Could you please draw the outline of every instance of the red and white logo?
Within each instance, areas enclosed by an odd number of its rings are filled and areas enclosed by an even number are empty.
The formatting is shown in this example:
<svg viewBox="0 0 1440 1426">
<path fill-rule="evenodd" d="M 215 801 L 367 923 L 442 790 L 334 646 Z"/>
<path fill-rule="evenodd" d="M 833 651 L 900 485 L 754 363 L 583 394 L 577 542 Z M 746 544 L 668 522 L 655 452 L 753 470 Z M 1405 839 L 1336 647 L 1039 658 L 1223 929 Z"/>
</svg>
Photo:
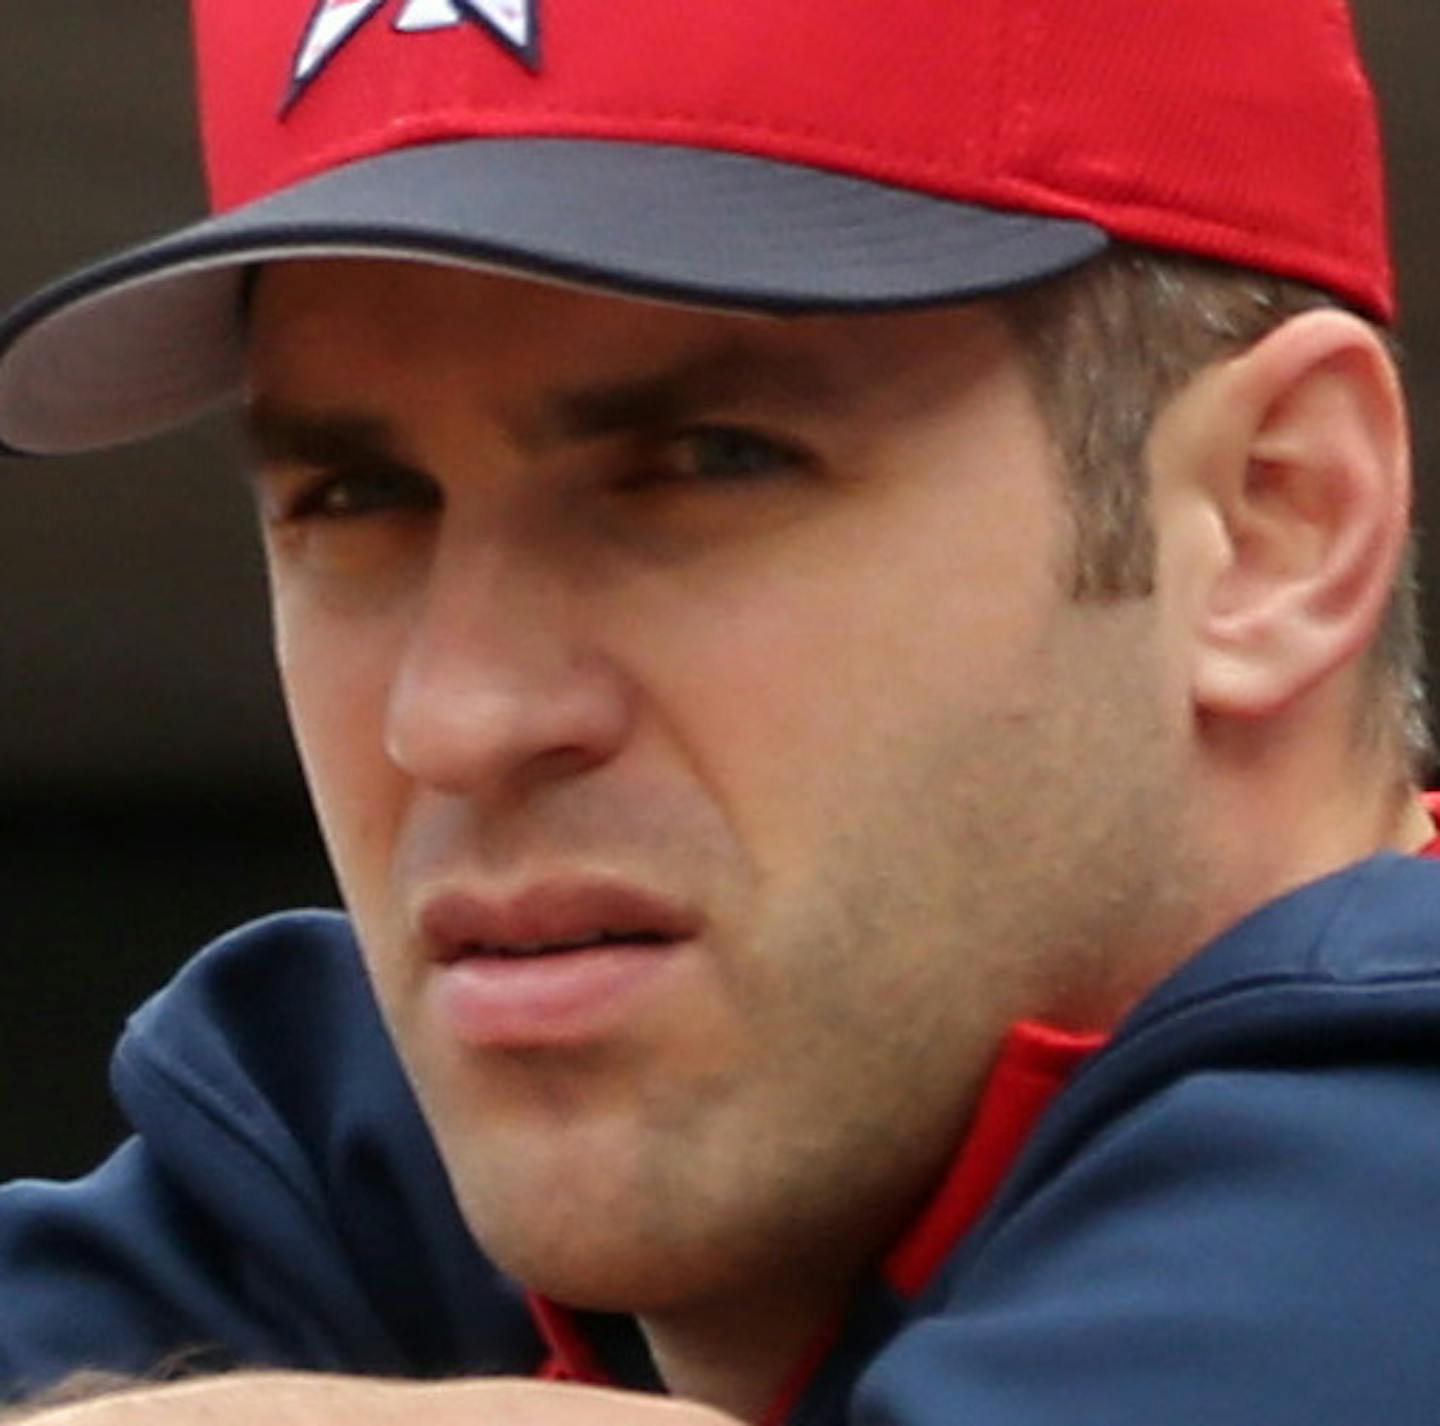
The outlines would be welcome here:
<svg viewBox="0 0 1440 1426">
<path fill-rule="evenodd" d="M 481 27 L 530 70 L 539 71 L 538 0 L 402 0 L 391 27 L 400 35 L 473 25 Z M 290 89 L 283 108 L 288 109 L 352 36 L 393 0 L 320 0 L 307 26 L 293 64 Z"/>
</svg>

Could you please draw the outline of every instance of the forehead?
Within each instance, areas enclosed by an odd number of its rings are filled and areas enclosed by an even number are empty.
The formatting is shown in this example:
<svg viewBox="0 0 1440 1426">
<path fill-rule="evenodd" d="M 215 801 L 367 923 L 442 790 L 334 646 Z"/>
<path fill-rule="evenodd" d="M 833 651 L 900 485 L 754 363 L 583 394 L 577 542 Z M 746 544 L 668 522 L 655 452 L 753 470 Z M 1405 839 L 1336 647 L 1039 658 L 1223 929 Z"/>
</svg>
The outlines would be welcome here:
<svg viewBox="0 0 1440 1426">
<path fill-rule="evenodd" d="M 252 294 L 248 346 L 252 392 L 325 402 L 393 390 L 398 380 L 481 382 L 475 400 L 655 376 L 671 375 L 716 401 L 762 396 L 793 404 L 879 401 L 931 401 L 1016 358 L 1013 337 L 993 306 L 983 304 L 902 314 L 793 318 L 753 317 L 637 300 L 465 268 L 417 262 L 346 259 L 279 262 L 261 271 Z"/>
</svg>

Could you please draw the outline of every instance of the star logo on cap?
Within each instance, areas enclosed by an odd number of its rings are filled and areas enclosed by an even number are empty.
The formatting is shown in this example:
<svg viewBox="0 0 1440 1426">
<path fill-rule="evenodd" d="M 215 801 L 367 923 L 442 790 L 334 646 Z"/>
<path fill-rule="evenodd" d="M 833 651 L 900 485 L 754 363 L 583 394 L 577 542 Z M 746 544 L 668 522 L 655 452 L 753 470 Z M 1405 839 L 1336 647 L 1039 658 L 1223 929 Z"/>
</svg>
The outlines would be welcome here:
<svg viewBox="0 0 1440 1426">
<path fill-rule="evenodd" d="M 539 71 L 539 41 L 538 0 L 403 0 L 391 26 L 398 34 L 409 34 L 474 25 L 484 30 L 533 73 Z M 319 0 L 298 47 L 282 112 L 287 111 L 344 46 L 369 21 L 393 0 Z"/>
</svg>

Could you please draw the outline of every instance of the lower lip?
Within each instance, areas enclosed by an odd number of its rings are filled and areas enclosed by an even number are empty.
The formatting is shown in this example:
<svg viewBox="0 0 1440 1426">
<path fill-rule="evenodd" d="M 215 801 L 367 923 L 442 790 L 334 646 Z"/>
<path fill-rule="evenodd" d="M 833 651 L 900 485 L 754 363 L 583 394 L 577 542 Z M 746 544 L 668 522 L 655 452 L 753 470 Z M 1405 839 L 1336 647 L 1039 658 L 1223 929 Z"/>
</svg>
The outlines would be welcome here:
<svg viewBox="0 0 1440 1426">
<path fill-rule="evenodd" d="M 570 1046 L 591 1042 L 612 1031 L 671 968 L 679 946 L 620 944 L 529 958 L 469 957 L 440 966 L 434 983 L 439 1012 L 459 1041 L 474 1048 L 509 1049 Z"/>
</svg>

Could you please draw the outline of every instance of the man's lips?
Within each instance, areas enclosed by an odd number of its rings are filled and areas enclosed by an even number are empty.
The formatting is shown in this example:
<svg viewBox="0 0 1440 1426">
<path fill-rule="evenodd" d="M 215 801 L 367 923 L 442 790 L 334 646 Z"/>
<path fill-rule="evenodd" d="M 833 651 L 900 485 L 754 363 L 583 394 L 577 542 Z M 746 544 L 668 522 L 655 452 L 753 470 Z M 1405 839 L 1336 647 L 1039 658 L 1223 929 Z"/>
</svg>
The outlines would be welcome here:
<svg viewBox="0 0 1440 1426">
<path fill-rule="evenodd" d="M 476 1049 L 561 1048 L 596 1043 L 622 1030 L 638 1007 L 660 992 L 681 959 L 675 953 L 702 931 L 702 918 L 675 902 L 629 885 L 592 881 L 536 883 L 513 895 L 488 897 L 465 891 L 444 891 L 424 903 L 418 924 L 435 971 L 430 992 L 441 1023 L 462 1043 Z"/>
<path fill-rule="evenodd" d="M 701 930 L 701 918 L 675 901 L 627 884 L 597 880 L 557 880 L 532 883 L 511 894 L 489 896 L 462 890 L 443 891 L 426 900 L 420 912 L 418 925 L 431 958 L 445 964 L 473 957 L 510 958 L 573 952 L 617 944 L 662 946 L 694 937 Z"/>
</svg>

